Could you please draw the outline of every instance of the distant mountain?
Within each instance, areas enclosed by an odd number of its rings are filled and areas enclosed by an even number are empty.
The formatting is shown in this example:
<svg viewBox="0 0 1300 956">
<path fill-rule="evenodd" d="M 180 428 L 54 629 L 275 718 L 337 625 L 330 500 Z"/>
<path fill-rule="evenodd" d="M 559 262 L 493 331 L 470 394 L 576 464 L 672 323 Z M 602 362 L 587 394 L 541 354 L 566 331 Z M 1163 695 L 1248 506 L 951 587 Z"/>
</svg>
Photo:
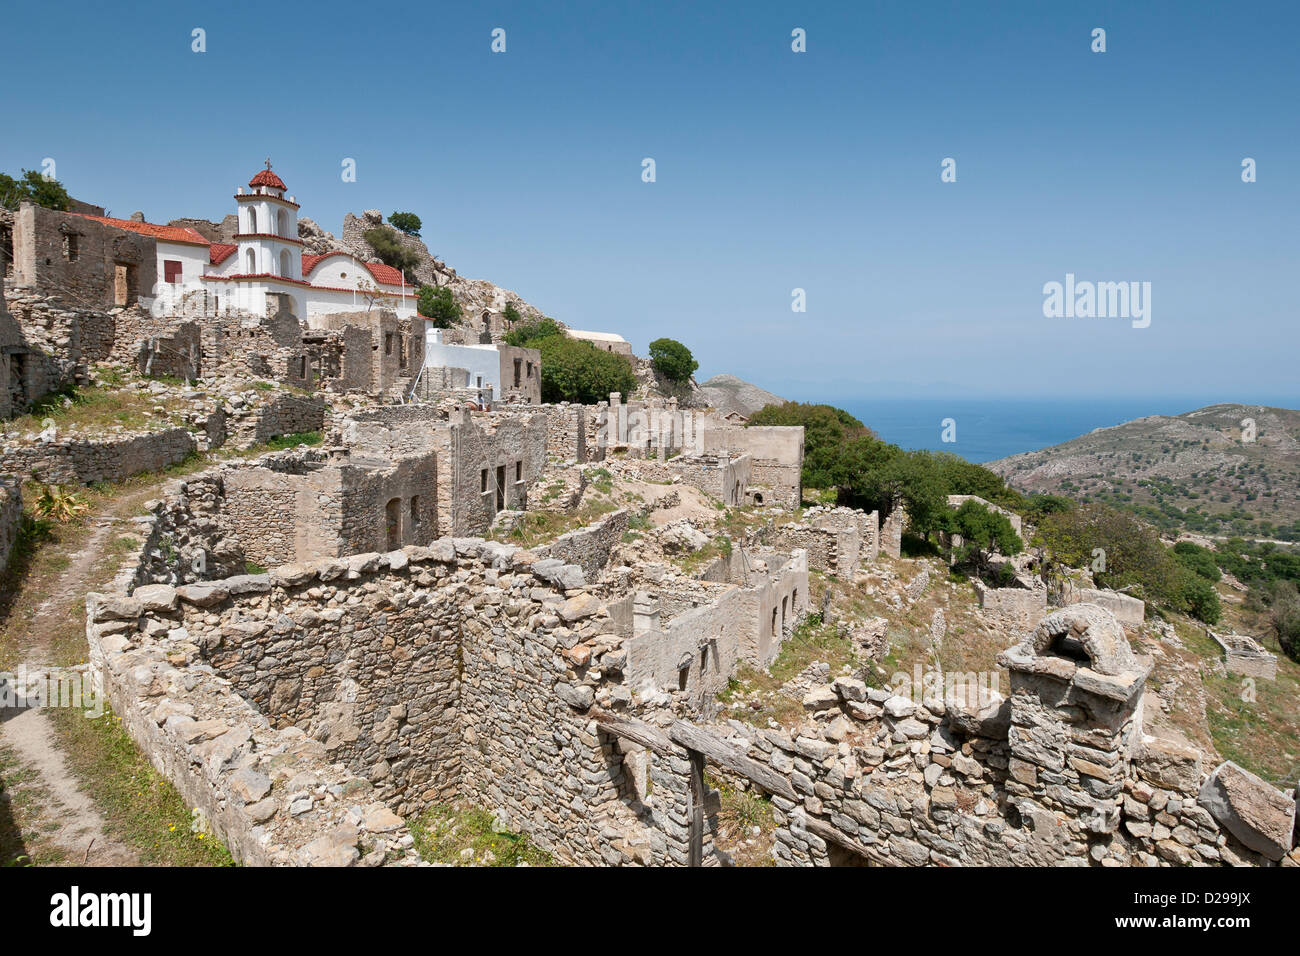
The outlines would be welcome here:
<svg viewBox="0 0 1300 956">
<path fill-rule="evenodd" d="M 695 387 L 690 404 L 699 407 L 709 406 L 724 411 L 737 411 L 747 417 L 769 404 L 783 404 L 785 399 L 732 375 L 720 373 Z"/>
<path fill-rule="evenodd" d="M 1049 448 L 1010 456 L 985 465 L 1022 492 L 1063 494 L 1081 500 L 1097 500 L 1131 508 L 1163 528 L 1300 541 L 1300 411 L 1251 405 L 1219 404 L 1174 416 L 1149 416 L 1093 432 Z"/>
</svg>

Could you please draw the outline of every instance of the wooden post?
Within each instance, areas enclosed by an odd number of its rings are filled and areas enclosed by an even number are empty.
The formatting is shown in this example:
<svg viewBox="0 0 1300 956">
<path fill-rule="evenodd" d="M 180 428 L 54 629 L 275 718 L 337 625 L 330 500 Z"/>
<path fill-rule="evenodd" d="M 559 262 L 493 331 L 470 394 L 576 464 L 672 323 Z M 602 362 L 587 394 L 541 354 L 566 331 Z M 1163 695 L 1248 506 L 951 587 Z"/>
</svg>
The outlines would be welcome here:
<svg viewBox="0 0 1300 956">
<path fill-rule="evenodd" d="M 700 868 L 703 864 L 704 812 L 705 788 L 703 776 L 704 768 L 704 755 L 691 749 L 688 753 L 690 765 L 690 810 L 688 866 Z"/>
</svg>

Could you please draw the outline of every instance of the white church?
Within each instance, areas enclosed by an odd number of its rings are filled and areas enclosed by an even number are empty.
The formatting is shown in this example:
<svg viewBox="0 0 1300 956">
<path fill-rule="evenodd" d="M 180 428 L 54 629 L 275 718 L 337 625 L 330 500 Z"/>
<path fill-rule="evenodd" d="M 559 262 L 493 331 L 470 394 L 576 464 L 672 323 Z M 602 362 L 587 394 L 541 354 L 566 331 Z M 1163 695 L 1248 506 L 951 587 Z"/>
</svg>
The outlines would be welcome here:
<svg viewBox="0 0 1300 956">
<path fill-rule="evenodd" d="M 239 226 L 234 243 L 211 243 L 194 229 L 94 216 L 85 217 L 154 238 L 156 243 L 158 284 L 154 298 L 164 304 L 201 289 L 214 299 L 215 311 L 242 310 L 263 317 L 279 295 L 289 296 L 294 314 L 311 325 L 311 316 L 366 309 L 372 305 L 394 311 L 401 319 L 417 315 L 417 289 L 405 283 L 401 270 L 385 265 L 365 262 L 348 253 L 338 252 L 317 256 L 303 253 L 304 244 L 298 237 L 298 204 L 292 195 L 286 197 L 286 185 L 269 163 L 234 194 Z"/>
</svg>

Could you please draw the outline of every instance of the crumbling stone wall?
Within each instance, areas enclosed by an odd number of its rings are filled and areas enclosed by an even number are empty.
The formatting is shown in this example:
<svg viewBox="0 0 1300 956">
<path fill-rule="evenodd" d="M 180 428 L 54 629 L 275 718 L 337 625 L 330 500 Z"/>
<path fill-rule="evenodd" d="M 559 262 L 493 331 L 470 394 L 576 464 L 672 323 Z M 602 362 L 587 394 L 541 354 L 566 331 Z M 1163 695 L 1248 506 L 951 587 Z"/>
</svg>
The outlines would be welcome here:
<svg viewBox="0 0 1300 956">
<path fill-rule="evenodd" d="M 563 534 L 550 544 L 534 549 L 538 557 L 559 559 L 565 563 L 579 565 L 589 581 L 598 581 L 609 564 L 611 554 L 628 529 L 631 512 L 624 507 L 585 527 Z"/>
<path fill-rule="evenodd" d="M 542 406 L 547 416 L 547 438 L 546 451 L 549 458 L 555 461 L 582 463 L 587 460 L 587 416 L 583 406 L 566 403 Z"/>
<path fill-rule="evenodd" d="M 726 688 L 741 660 L 762 667 L 771 663 L 781 646 L 808 609 L 808 561 L 801 551 L 786 559 L 770 558 L 771 564 L 755 559 L 743 585 L 734 587 L 696 588 L 694 600 L 689 592 L 660 589 L 638 592 L 630 605 L 630 621 L 621 614 L 623 634 L 628 634 L 628 679 L 634 688 L 650 694 L 665 693 L 676 695 L 677 702 L 693 712 L 711 713 L 715 696 Z"/>
<path fill-rule="evenodd" d="M 839 527 L 817 527 L 799 523 L 791 523 L 777 526 L 763 537 L 764 543 L 774 548 L 789 551 L 800 549 L 806 551 L 810 568 L 851 580 L 859 565 L 861 544 L 858 529 L 853 524 Z"/>
<path fill-rule="evenodd" d="M 769 495 L 754 504 L 774 504 L 791 509 L 800 507 L 802 500 L 802 468 L 804 453 L 804 435 L 802 427 L 770 426 L 739 426 L 710 420 L 703 427 L 703 450 L 707 453 L 726 453 L 737 456 L 748 455 L 752 461 L 750 479 L 756 493 L 760 493 L 758 485 L 769 489 Z"/>
<path fill-rule="evenodd" d="M 354 449 L 355 454 L 382 457 L 434 452 L 438 463 L 438 528 L 453 535 L 485 535 L 497 513 L 503 510 L 525 510 L 530 488 L 545 466 L 548 435 L 547 414 L 524 406 L 502 408 L 494 412 L 473 414 L 464 409 L 448 411 L 423 405 L 387 407 L 359 413 L 340 421 L 336 430 L 339 440 Z"/>
<path fill-rule="evenodd" d="M 226 425 L 227 439 L 236 448 L 247 449 L 284 436 L 314 432 L 323 433 L 326 427 L 327 407 L 322 397 L 283 392 L 265 399 L 254 406 L 238 409 L 234 415 L 227 417 Z"/>
<path fill-rule="evenodd" d="M 0 470 L 33 477 L 43 482 L 55 484 L 90 484 L 102 481 L 119 481 L 141 473 L 160 471 L 187 458 L 198 450 L 194 435 L 185 428 L 175 427 L 159 431 L 103 440 L 75 438 L 10 446 L 0 456 Z"/>
<path fill-rule="evenodd" d="M 1206 628 L 1207 632 L 1223 652 L 1225 665 L 1228 672 L 1265 680 L 1272 680 L 1276 679 L 1277 659 L 1276 655 L 1270 653 L 1257 641 L 1247 635 L 1233 634 L 1221 635 Z"/>
<path fill-rule="evenodd" d="M 169 496 L 188 499 L 196 488 L 206 499 L 202 512 L 212 520 L 205 527 L 213 551 L 222 539 L 231 539 L 245 559 L 265 567 L 383 549 L 390 545 L 427 544 L 437 535 L 436 463 L 430 454 L 392 461 L 370 462 L 314 451 L 293 454 L 264 456 L 253 462 L 227 466 L 171 490 Z M 163 504 L 173 515 L 173 537 L 189 510 Z M 196 547 L 203 547 L 202 535 L 194 534 Z"/>
<path fill-rule="evenodd" d="M 156 244 L 152 238 L 124 230 L 77 215 L 44 208 L 31 203 L 22 203 L 14 218 L 14 282 L 43 294 L 57 297 L 68 306 L 100 312 L 119 306 L 132 305 L 140 299 L 151 297 L 157 281 Z"/>
<path fill-rule="evenodd" d="M 1010 634 L 1019 636 L 1034 628 L 1047 615 L 1047 589 L 1042 587 L 1032 589 L 1015 587 L 993 588 L 975 580 L 974 584 L 983 614 Z"/>
<path fill-rule="evenodd" d="M 896 501 L 893 508 L 879 523 L 879 552 L 893 558 L 899 558 L 901 554 L 901 542 L 906 519 L 905 509 L 901 501 Z"/>
<path fill-rule="evenodd" d="M 22 516 L 22 503 L 20 482 L 11 476 L 0 476 L 0 571 L 6 569 L 21 526 Z"/>
<path fill-rule="evenodd" d="M 1052 614 L 1024 644 L 1006 653 L 1013 683 L 1011 698 L 984 701 L 916 700 L 841 677 L 813 692 L 804 705 L 818 718 L 794 734 L 765 730 L 745 733 L 743 747 L 789 781 L 774 787 L 778 865 L 1102 865 L 1269 864 L 1293 852 L 1294 799 L 1228 764 L 1205 776 L 1197 750 L 1141 734 L 1141 686 L 1150 665 L 1134 658 L 1114 617 L 1101 608 L 1083 605 Z"/>
<path fill-rule="evenodd" d="M 431 802 L 458 798 L 489 807 L 566 863 L 661 863 L 667 845 L 641 822 L 625 776 L 621 751 L 585 714 L 589 707 L 614 705 L 626 656 L 601 604 L 585 592 L 580 569 L 491 542 L 442 539 L 432 546 L 332 560 L 177 588 L 156 584 L 87 598 L 92 659 L 124 724 L 244 863 L 403 862 L 395 837 L 402 821 L 386 811 L 417 812 Z M 122 588 L 139 573 L 135 566 L 118 577 Z"/>
<path fill-rule="evenodd" d="M 1067 582 L 1064 604 L 1080 603 L 1095 604 L 1106 608 L 1123 624 L 1131 626 L 1140 626 L 1145 618 L 1145 603 L 1140 599 L 1108 589 L 1078 588 Z"/>
</svg>

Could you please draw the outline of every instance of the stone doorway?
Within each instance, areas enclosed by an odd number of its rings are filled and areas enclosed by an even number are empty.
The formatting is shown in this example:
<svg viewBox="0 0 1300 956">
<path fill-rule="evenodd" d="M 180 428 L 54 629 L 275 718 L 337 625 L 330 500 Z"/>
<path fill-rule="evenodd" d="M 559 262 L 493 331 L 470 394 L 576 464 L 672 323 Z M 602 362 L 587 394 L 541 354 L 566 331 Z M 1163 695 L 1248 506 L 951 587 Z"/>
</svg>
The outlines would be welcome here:
<svg viewBox="0 0 1300 956">
<path fill-rule="evenodd" d="M 114 264 L 114 306 L 127 306 L 135 303 L 135 267 L 127 264 L 118 263 Z"/>
<path fill-rule="evenodd" d="M 401 498 L 393 498 L 386 505 L 385 514 L 387 550 L 392 551 L 401 548 Z"/>
</svg>

